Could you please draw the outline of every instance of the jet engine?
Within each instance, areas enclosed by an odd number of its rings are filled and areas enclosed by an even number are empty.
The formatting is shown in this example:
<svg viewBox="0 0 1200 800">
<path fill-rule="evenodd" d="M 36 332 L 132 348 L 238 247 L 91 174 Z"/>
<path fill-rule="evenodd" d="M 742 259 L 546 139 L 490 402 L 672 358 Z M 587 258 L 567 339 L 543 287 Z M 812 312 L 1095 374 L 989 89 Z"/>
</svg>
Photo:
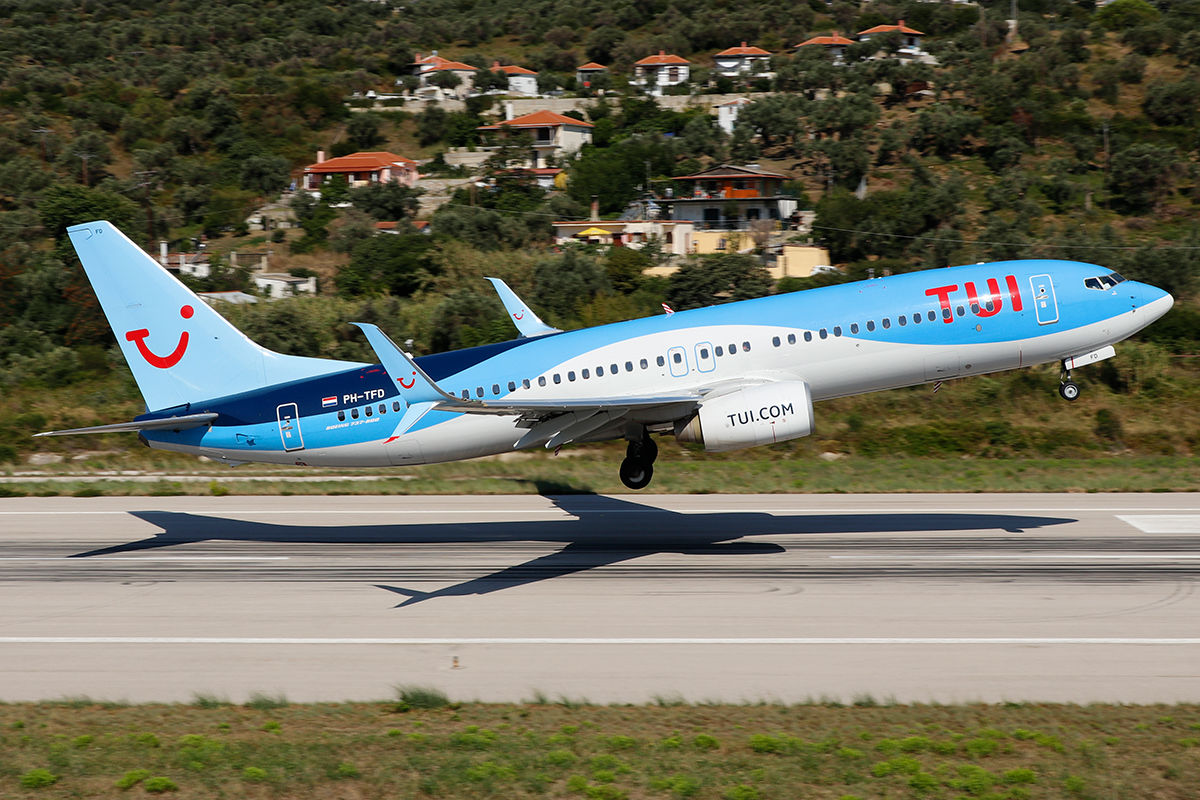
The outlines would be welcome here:
<svg viewBox="0 0 1200 800">
<path fill-rule="evenodd" d="M 702 401 L 697 412 L 691 418 L 676 423 L 674 432 L 678 441 L 702 443 L 707 451 L 725 451 L 789 440 L 812 434 L 814 421 L 811 392 L 807 383 L 802 381 L 785 381 L 749 387 Z"/>
</svg>

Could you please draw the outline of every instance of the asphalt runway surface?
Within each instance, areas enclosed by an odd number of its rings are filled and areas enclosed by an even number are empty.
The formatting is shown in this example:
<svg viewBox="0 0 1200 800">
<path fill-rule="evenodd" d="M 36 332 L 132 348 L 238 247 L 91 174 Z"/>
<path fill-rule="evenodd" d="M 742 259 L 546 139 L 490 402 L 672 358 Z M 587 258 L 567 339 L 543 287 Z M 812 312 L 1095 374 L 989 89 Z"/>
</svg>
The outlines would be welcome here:
<svg viewBox="0 0 1200 800">
<path fill-rule="evenodd" d="M 919 495 L 15 498 L 0 500 L 0 701 L 86 696 L 110 700 L 185 701 L 204 693 L 241 701 L 257 691 L 300 700 L 387 699 L 398 684 L 437 688 L 458 700 L 515 701 L 537 698 L 598 702 L 810 700 L 1158 702 L 1200 702 L 1200 494 Z"/>
</svg>

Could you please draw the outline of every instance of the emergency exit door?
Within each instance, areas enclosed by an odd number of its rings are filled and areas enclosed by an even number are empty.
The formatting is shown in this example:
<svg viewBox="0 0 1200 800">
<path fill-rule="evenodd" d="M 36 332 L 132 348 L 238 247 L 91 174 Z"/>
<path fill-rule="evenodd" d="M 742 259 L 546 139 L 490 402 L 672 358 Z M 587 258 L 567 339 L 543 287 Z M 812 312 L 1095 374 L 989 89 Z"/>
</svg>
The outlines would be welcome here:
<svg viewBox="0 0 1200 800">
<path fill-rule="evenodd" d="M 298 415 L 297 403 L 281 404 L 277 408 L 277 419 L 282 442 L 285 451 L 299 450 L 304 448 Z"/>
</svg>

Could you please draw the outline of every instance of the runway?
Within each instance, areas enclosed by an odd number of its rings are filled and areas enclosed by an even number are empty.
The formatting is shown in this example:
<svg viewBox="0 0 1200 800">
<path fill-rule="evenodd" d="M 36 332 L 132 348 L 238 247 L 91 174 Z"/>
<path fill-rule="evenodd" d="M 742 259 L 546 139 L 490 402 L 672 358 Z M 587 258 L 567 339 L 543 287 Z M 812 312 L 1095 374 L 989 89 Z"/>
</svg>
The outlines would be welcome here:
<svg viewBox="0 0 1200 800">
<path fill-rule="evenodd" d="M 78 696 L 129 701 L 185 701 L 202 692 L 241 701 L 254 692 L 283 693 L 294 701 L 390 698 L 396 685 L 431 686 L 461 700 L 517 701 L 536 697 L 604 702 L 861 699 L 912 701 L 1196 702 L 1200 697 L 1200 494 L 976 495 L 907 495 L 25 498 L 0 499 L 0 701 Z"/>
</svg>

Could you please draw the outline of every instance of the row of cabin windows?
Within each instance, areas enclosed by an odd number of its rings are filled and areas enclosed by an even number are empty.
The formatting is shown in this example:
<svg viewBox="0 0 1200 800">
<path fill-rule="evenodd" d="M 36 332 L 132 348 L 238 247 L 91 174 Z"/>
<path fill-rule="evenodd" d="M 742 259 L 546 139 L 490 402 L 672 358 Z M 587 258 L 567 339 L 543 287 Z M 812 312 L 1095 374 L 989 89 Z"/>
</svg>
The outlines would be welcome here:
<svg viewBox="0 0 1200 800">
<path fill-rule="evenodd" d="M 933 310 L 929 310 L 923 315 L 919 312 L 911 314 L 911 323 L 920 324 L 923 318 L 931 322 L 936 321 L 939 314 Z M 942 309 L 941 315 L 942 319 L 948 321 L 952 319 L 955 314 L 959 317 L 965 316 L 966 308 L 960 304 L 953 312 L 948 308 Z M 908 326 L 910 317 L 906 315 L 901 315 L 895 320 L 900 327 Z M 823 340 L 828 338 L 830 334 L 830 329 L 822 328 L 817 331 L 817 337 Z M 884 329 L 890 329 L 892 325 L 891 317 L 883 317 L 879 325 Z M 859 323 L 850 323 L 849 328 L 849 335 L 857 335 L 860 331 Z M 874 320 L 868 320 L 865 324 L 866 331 L 871 332 L 876 331 L 876 324 Z M 835 337 L 841 337 L 844 329 L 840 326 L 833 326 L 831 334 Z M 803 336 L 804 341 L 811 342 L 814 335 L 812 331 L 804 331 Z M 795 344 L 797 339 L 795 334 L 787 334 L 787 344 Z M 772 338 L 773 346 L 780 347 L 782 343 L 780 336 L 776 336 Z M 979 314 L 980 307 L 979 303 L 972 303 L 970 307 L 973 313 Z M 989 312 L 994 306 L 989 299 L 988 306 Z"/>
<path fill-rule="evenodd" d="M 371 417 L 376 413 L 373 406 L 367 405 L 363 407 L 363 415 L 366 417 Z M 388 412 L 387 403 L 379 403 L 377 407 L 377 413 L 382 416 Z M 393 401 L 391 404 L 391 411 L 398 413 L 401 411 L 401 405 L 399 401 Z M 360 411 L 357 407 L 350 410 L 350 417 L 357 420 L 360 416 Z M 347 413 L 344 409 L 337 412 L 337 417 L 339 421 L 345 421 L 347 417 Z"/>
<path fill-rule="evenodd" d="M 607 368 L 601 364 L 594 369 L 594 377 L 601 378 L 607 374 L 614 376 L 621 372 L 621 366 L 617 363 L 611 363 Z M 537 377 L 536 384 L 540 387 L 546 387 L 549 381 L 556 385 L 563 383 L 563 373 L 553 373 Z M 579 379 L 588 380 L 593 377 L 593 370 L 583 367 L 578 374 L 574 370 L 566 371 L 566 380 L 571 383 Z M 637 362 L 637 367 L 644 371 L 650 368 L 649 359 L 643 358 Z M 635 363 L 627 360 L 624 364 L 624 372 L 631 373 L 635 371 Z M 501 394 L 501 384 L 495 383 L 490 386 L 493 397 Z M 474 391 L 475 397 L 482 398 L 486 394 L 484 386 L 477 386 Z M 682 363 L 683 357 L 680 352 L 671 353 L 673 362 L 677 364 Z M 660 354 L 656 359 L 656 365 L 661 367 L 666 365 L 666 357 Z M 520 383 L 522 388 L 530 389 L 534 383 L 529 379 L 523 379 Z M 470 399 L 472 390 L 462 389 L 459 393 L 462 399 Z M 516 391 L 518 382 L 509 380 L 507 384 L 508 392 Z M 727 350 L 721 346 L 715 346 L 714 351 L 716 356 L 723 356 Z M 740 346 L 745 353 L 752 349 L 749 341 L 743 341 Z M 731 343 L 728 347 L 728 352 L 731 356 L 737 352 L 737 344 Z M 705 347 L 700 354 L 701 359 L 709 358 L 709 351 Z"/>
</svg>

